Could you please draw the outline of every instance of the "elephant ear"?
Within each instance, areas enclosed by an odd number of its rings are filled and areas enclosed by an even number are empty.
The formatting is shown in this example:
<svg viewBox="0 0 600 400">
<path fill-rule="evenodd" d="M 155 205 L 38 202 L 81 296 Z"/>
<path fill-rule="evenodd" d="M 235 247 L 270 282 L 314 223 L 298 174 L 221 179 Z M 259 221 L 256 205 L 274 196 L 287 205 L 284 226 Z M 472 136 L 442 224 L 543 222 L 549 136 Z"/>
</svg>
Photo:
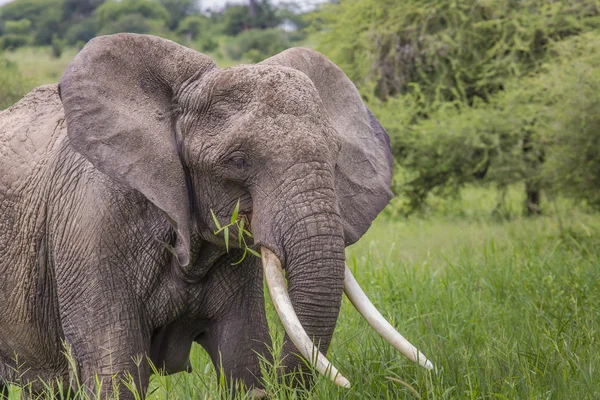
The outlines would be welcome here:
<svg viewBox="0 0 600 400">
<path fill-rule="evenodd" d="M 128 34 L 118 34 L 95 38 L 86 45 L 66 70 L 59 83 L 59 91 L 65 112 L 69 140 L 73 148 L 85 157 L 99 170 L 112 178 L 137 190 L 166 214 L 177 233 L 175 249 L 179 263 L 183 266 L 189 264 L 190 234 L 190 208 L 184 168 L 179 156 L 177 139 L 175 135 L 174 120 L 177 109 L 176 100 L 189 83 L 196 81 L 214 67 L 214 63 L 206 56 L 167 40 L 152 36 Z"/>
<path fill-rule="evenodd" d="M 302 72 L 313 81 L 334 128 L 338 132 L 342 143 L 336 166 L 336 191 L 344 225 L 345 239 L 347 245 L 354 243 L 364 234 L 374 219 L 393 197 L 390 188 L 393 170 L 393 161 L 388 134 L 375 117 L 364 104 L 355 86 L 343 72 L 323 55 L 313 50 L 302 48 L 291 48 L 264 61 L 261 64 L 278 65 L 293 68 Z"/>
</svg>

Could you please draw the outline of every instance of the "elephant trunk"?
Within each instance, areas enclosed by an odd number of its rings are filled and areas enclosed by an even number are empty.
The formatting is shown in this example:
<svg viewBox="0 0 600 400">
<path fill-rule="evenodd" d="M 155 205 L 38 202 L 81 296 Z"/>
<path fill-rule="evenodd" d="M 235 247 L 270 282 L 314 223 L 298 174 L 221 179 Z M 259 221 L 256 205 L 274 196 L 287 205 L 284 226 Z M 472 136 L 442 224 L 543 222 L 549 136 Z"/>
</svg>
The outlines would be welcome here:
<svg viewBox="0 0 600 400">
<path fill-rule="evenodd" d="M 255 237 L 263 249 L 263 263 L 265 263 L 265 273 L 273 301 L 276 302 L 274 291 L 280 291 L 280 287 L 274 289 L 269 281 L 267 264 L 265 254 L 271 254 L 275 260 L 275 264 L 282 265 L 286 272 L 287 288 L 283 287 L 285 297 L 290 296 L 292 313 L 296 315 L 301 329 L 324 355 L 327 351 L 334 331 L 342 300 L 345 269 L 345 247 L 342 221 L 338 211 L 332 178 L 330 186 L 322 177 L 313 181 L 313 188 L 300 193 L 287 194 L 277 210 L 270 209 L 268 214 L 260 211 L 253 217 L 252 228 L 257 230 Z M 306 373 L 304 362 L 298 355 L 303 353 L 305 358 L 311 358 L 311 350 L 303 351 L 296 338 L 290 336 L 290 330 L 286 326 L 286 336 L 282 356 L 284 365 L 287 371 L 298 371 L 301 366 Z M 270 271 L 276 271 L 278 267 L 273 267 Z M 267 225 L 271 225 L 269 229 L 264 229 Z M 264 224 L 268 220 L 271 224 Z"/>
<path fill-rule="evenodd" d="M 332 213 L 312 215 L 298 224 L 298 230 L 304 232 L 301 239 L 290 239 L 291 243 L 285 244 L 287 262 L 285 267 L 288 284 L 289 295 L 294 309 L 305 331 L 322 353 L 326 354 L 334 332 L 342 300 L 345 265 L 344 242 L 339 216 Z M 295 370 L 303 362 L 295 355 L 299 353 L 287 336 L 284 348 L 284 364 L 291 370 Z"/>
</svg>

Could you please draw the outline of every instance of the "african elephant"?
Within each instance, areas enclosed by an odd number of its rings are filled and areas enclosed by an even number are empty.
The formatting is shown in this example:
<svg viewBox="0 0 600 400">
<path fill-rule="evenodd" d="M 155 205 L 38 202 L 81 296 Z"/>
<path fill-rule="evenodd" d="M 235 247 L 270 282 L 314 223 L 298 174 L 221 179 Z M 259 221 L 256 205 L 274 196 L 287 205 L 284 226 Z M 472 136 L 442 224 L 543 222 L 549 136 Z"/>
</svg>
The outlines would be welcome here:
<svg viewBox="0 0 600 400">
<path fill-rule="evenodd" d="M 187 370 L 191 343 L 198 342 L 208 351 L 219 373 L 259 389 L 261 385 L 258 355 L 269 357 L 270 340 L 263 298 L 263 274 L 287 334 L 282 356 L 286 370 L 297 371 L 302 363 L 298 352 L 343 387 L 350 383 L 324 358 L 337 321 L 343 289 L 376 329 L 410 358 L 428 368 L 432 365 L 378 314 L 345 267 L 344 248 L 360 238 L 391 197 L 392 158 L 387 133 L 362 102 L 358 92 L 344 73 L 319 52 L 300 48 L 290 49 L 258 64 L 219 69 L 207 56 L 164 39 L 146 35 L 120 34 L 92 39 L 65 71 L 59 84 L 37 88 L 0 117 L 0 377 L 14 381 L 15 355 L 25 372 L 21 380 L 69 381 L 69 367 L 63 353 L 63 343 L 69 346 L 80 382 L 110 378 L 115 373 L 131 373 L 145 389 L 151 368 L 138 357 L 145 356 L 167 374 Z M 247 217 L 250 246 L 262 252 L 263 258 L 247 256 L 240 265 L 233 265 L 242 255 L 237 228 L 231 227 L 228 252 L 223 235 L 215 235 L 215 221 L 228 222 L 239 200 L 239 215 Z"/>
</svg>

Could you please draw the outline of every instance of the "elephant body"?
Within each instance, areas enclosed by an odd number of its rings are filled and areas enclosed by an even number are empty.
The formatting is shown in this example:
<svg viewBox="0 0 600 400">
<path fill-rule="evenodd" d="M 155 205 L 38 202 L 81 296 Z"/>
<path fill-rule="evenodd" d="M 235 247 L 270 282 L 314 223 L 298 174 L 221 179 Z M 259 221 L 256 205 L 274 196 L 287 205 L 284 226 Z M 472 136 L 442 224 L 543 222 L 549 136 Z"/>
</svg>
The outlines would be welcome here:
<svg viewBox="0 0 600 400">
<path fill-rule="evenodd" d="M 83 378 L 96 374 L 110 376 L 116 371 L 136 371 L 135 356 L 148 354 L 156 366 L 170 373 L 186 370 L 190 346 L 195 339 L 216 350 L 216 337 L 231 335 L 237 339 L 268 341 L 262 296 L 252 292 L 263 281 L 257 258 L 248 258 L 236 267 L 229 265 L 241 257 L 239 249 L 228 254 L 219 247 L 206 243 L 200 244 L 193 258 L 194 277 L 184 277 L 176 267 L 164 246 L 173 240 L 173 233 L 168 220 L 143 196 L 95 169 L 91 163 L 71 148 L 56 84 L 34 89 L 17 105 L 1 115 L 4 128 L 0 137 L 2 179 L 0 189 L 1 230 L 0 297 L 3 310 L 0 314 L 0 376 L 10 381 L 60 378 L 69 383 L 68 363 L 63 354 L 67 344 L 81 369 Z M 252 382 L 258 370 L 247 371 L 241 367 L 239 375 Z M 230 313 L 245 314 L 242 321 L 233 318 Z M 238 333 L 241 323 L 251 329 Z M 142 363 L 140 367 L 147 374 L 147 367 Z M 246 297 L 237 295 L 249 290 Z M 244 357 L 243 353 L 230 356 Z"/>
<path fill-rule="evenodd" d="M 0 315 L 0 376 L 16 380 L 18 364 L 25 363 L 26 374 L 50 378 L 54 375 L 68 378 L 66 361 L 62 355 L 61 339 L 63 330 L 57 315 L 59 311 L 55 273 L 50 267 L 51 253 L 47 251 L 49 223 L 47 216 L 53 207 L 47 207 L 46 201 L 54 187 L 52 180 L 52 169 L 47 166 L 59 161 L 59 149 L 66 136 L 62 107 L 55 86 L 36 90 L 30 94 L 16 106 L 1 114 L 3 129 L 0 133 L 0 169 L 2 173 L 0 177 L 0 242 L 1 255 L 0 266 L 2 277 L 0 281 L 0 301 L 2 308 Z"/>
<path fill-rule="evenodd" d="M 357 241 L 390 198 L 391 155 L 387 133 L 363 104 L 354 86 L 338 68 L 317 52 L 293 48 L 258 65 L 219 70 L 207 57 L 169 41 L 151 36 L 123 34 L 92 39 L 66 71 L 60 83 L 35 89 L 16 105 L 0 114 L 0 378 L 10 381 L 62 380 L 64 385 L 74 384 L 75 372 L 80 382 L 93 386 L 96 375 L 103 379 L 131 374 L 144 391 L 150 372 L 146 356 L 165 374 L 188 370 L 190 345 L 196 340 L 208 351 L 218 371 L 249 386 L 261 387 L 259 356 L 269 357 L 270 338 L 265 313 L 261 259 L 248 255 L 240 265 L 232 265 L 245 254 L 234 228 L 230 230 L 229 250 L 214 232 L 213 214 L 221 221 L 228 221 L 236 202 L 254 236 L 248 244 L 271 249 L 286 269 L 291 302 L 306 332 L 325 354 L 338 317 L 344 278 L 344 247 Z M 303 363 L 292 343 L 286 338 L 283 366 L 294 371 Z M 75 362 L 75 371 L 70 370 L 65 354 L 68 350 Z"/>
</svg>

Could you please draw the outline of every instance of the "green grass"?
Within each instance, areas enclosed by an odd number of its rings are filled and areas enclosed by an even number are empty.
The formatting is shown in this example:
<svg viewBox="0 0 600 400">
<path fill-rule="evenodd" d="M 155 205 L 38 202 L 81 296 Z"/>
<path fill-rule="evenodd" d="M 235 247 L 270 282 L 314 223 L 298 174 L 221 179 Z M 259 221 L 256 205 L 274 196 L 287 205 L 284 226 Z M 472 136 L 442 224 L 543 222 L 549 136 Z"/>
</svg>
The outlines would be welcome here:
<svg viewBox="0 0 600 400">
<path fill-rule="evenodd" d="M 46 84 L 57 83 L 65 69 L 75 56 L 76 52 L 75 48 L 66 48 L 63 52 L 60 58 L 53 58 L 49 47 L 23 47 L 11 52 L 5 52 L 4 56 L 8 59 L 18 64 L 20 70 L 24 77 L 30 81 L 32 88 Z"/>
<path fill-rule="evenodd" d="M 600 399 L 600 216 L 563 208 L 561 219 L 551 215 L 530 219 L 516 217 L 498 222 L 490 219 L 443 216 L 400 219 L 382 215 L 359 242 L 347 250 L 347 260 L 363 288 L 386 317 L 436 365 L 436 372 L 429 372 L 411 363 L 379 338 L 345 299 L 328 356 L 354 386 L 349 390 L 339 389 L 321 376 L 310 392 L 278 384 L 270 368 L 266 381 L 267 391 L 275 398 L 414 399 L 415 395 L 405 386 L 409 386 L 426 399 Z M 194 373 L 152 378 L 150 399 L 181 398 L 220 398 L 223 393 L 209 359 L 203 350 L 195 346 L 191 355 Z M 478 203 L 492 207 L 493 201 L 481 201 L 481 196 L 492 198 L 486 190 L 466 190 L 465 200 L 476 209 Z M 269 306 L 270 323 L 278 344 L 281 340 L 282 329 Z M 405 385 L 389 379 L 400 379 Z"/>
</svg>

